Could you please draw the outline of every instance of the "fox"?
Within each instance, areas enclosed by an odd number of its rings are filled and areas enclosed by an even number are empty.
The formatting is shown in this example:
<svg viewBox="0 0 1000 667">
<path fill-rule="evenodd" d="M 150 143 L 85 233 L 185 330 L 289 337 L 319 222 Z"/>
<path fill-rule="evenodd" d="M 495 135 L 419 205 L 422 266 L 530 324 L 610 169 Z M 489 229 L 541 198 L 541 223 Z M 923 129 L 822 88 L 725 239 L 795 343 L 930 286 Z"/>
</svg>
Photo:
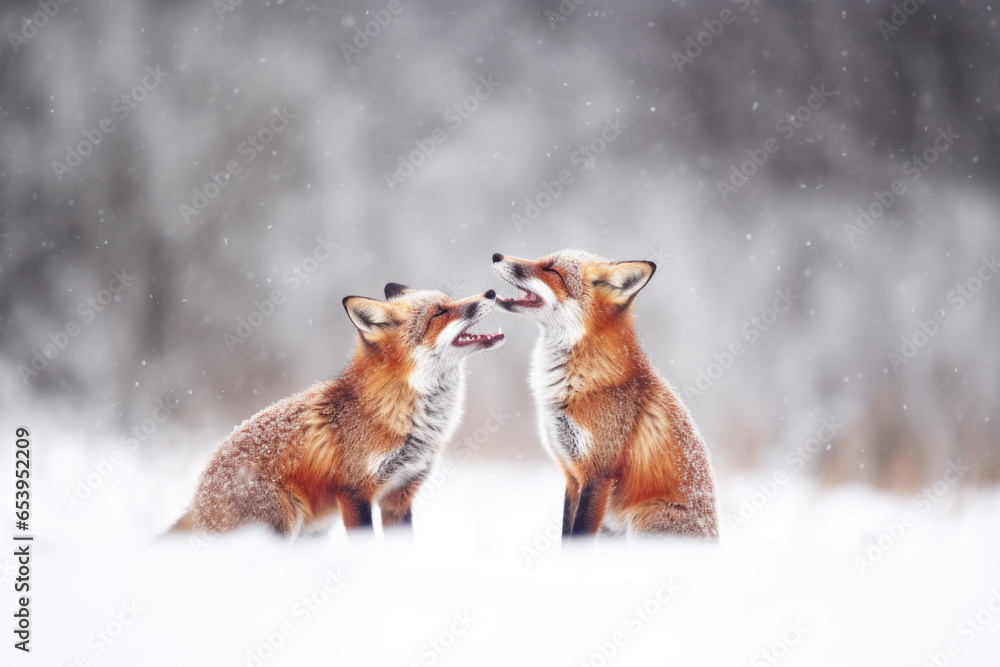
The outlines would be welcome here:
<svg viewBox="0 0 1000 667">
<path fill-rule="evenodd" d="M 465 360 L 476 354 L 503 345 L 504 333 L 473 333 L 469 331 L 495 308 L 495 290 L 456 301 L 442 293 L 390 283 L 384 287 L 385 300 L 349 295 L 341 301 L 357 332 L 353 354 L 341 375 L 278 401 L 243 422 L 218 446 L 200 477 L 192 503 L 170 532 L 220 533 L 258 524 L 283 537 L 322 533 L 338 510 L 347 529 L 372 529 L 372 504 L 378 505 L 383 528 L 398 527 L 412 530 L 412 500 L 459 426 L 465 397 Z"/>
<path fill-rule="evenodd" d="M 613 261 L 579 250 L 563 250 L 532 261 L 496 253 L 492 257 L 493 270 L 500 279 L 519 290 L 518 298 L 496 298 L 501 309 L 535 320 L 540 330 L 531 359 L 529 381 L 536 404 L 537 423 L 543 447 L 566 478 L 561 532 L 565 539 L 600 534 L 636 536 L 670 535 L 712 540 L 718 539 L 716 484 L 710 453 L 688 408 L 673 387 L 650 363 L 637 337 L 631 305 L 657 270 L 651 261 Z"/>
</svg>

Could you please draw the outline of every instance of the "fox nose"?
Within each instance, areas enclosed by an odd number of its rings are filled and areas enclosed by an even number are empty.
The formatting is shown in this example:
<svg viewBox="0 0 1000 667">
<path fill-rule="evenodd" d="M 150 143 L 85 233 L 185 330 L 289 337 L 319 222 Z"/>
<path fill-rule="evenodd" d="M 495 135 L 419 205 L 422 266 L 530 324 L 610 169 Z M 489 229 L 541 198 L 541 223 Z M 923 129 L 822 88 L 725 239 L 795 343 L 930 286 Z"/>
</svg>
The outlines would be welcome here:
<svg viewBox="0 0 1000 667">
<path fill-rule="evenodd" d="M 496 295 L 496 294 L 495 290 L 491 289 L 484 293 L 483 297 L 486 299 L 491 300 L 495 299 Z"/>
<path fill-rule="evenodd" d="M 492 255 L 492 259 L 493 263 L 496 263 L 501 261 L 505 258 L 504 257 L 501 253 L 495 253 Z"/>
</svg>

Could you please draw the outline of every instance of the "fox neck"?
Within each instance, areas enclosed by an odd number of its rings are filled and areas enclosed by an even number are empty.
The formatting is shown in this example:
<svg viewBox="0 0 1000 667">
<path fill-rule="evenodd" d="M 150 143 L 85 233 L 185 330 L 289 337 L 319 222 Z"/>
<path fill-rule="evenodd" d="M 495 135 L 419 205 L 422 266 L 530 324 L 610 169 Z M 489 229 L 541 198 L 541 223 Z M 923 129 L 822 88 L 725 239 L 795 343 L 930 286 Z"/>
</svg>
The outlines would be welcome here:
<svg viewBox="0 0 1000 667">
<path fill-rule="evenodd" d="M 380 481 L 384 487 L 389 488 L 408 483 L 426 477 L 440 456 L 446 443 L 453 437 L 459 426 L 463 409 L 465 390 L 464 360 L 454 364 L 442 364 L 439 359 L 423 359 L 418 355 L 416 367 L 407 381 L 415 396 L 406 435 L 399 449 L 391 454 L 391 462 L 380 473 Z"/>
<path fill-rule="evenodd" d="M 571 408 L 577 399 L 590 392 L 620 385 L 627 379 L 641 376 L 646 370 L 646 363 L 633 328 L 630 313 L 624 312 L 615 317 L 598 317 L 581 323 L 579 336 L 553 335 L 544 328 L 535 348 L 532 365 L 531 384 L 536 402 L 538 423 L 543 447 L 561 465 L 574 466 L 580 460 L 589 456 L 594 446 L 591 434 L 571 417 Z M 598 419 L 608 419 L 608 415 L 594 415 Z"/>
<path fill-rule="evenodd" d="M 461 408 L 460 401 L 464 384 L 464 361 L 445 363 L 427 353 L 407 351 L 393 347 L 376 347 L 359 340 L 354 355 L 343 376 L 361 395 L 365 396 L 374 417 L 391 428 L 394 432 L 404 435 L 409 433 L 416 411 L 427 406 L 444 414 Z"/>
<path fill-rule="evenodd" d="M 543 326 L 534 351 L 532 374 L 532 384 L 537 401 L 563 406 L 580 393 L 617 385 L 645 369 L 645 357 L 635 332 L 631 313 L 627 311 L 612 317 L 595 317 L 582 323 L 578 331 L 554 331 Z"/>
<path fill-rule="evenodd" d="M 340 383 L 351 388 L 352 395 L 356 397 L 367 418 L 387 429 L 398 437 L 405 436 L 410 427 L 410 419 L 418 395 L 410 385 L 409 379 L 414 371 L 414 362 L 395 351 L 379 349 L 360 341 L 348 366 L 340 378 Z"/>
<path fill-rule="evenodd" d="M 341 379 L 343 383 L 356 388 L 355 393 L 365 397 L 364 415 L 391 432 L 397 445 L 372 464 L 371 471 L 380 487 L 389 488 L 424 477 L 434 464 L 447 441 L 451 439 L 459 426 L 464 400 L 464 362 L 449 364 L 433 363 L 434 359 L 411 354 L 396 355 L 389 351 L 380 351 L 361 345 Z"/>
<path fill-rule="evenodd" d="M 438 450 L 453 437 L 459 426 L 464 405 L 465 391 L 464 360 L 451 368 L 424 375 L 418 371 L 411 379 L 411 384 L 414 388 L 417 396 L 412 417 L 412 429 L 410 437 L 418 441 L 422 441 Z"/>
</svg>

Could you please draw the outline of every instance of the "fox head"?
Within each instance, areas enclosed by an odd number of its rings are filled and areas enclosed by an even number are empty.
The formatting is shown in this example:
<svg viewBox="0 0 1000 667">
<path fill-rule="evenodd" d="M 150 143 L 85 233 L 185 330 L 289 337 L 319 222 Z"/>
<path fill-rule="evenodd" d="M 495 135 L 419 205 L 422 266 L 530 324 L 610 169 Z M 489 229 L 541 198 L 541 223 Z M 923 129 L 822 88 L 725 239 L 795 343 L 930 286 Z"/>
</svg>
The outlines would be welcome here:
<svg viewBox="0 0 1000 667">
<path fill-rule="evenodd" d="M 576 340 L 592 325 L 594 318 L 615 319 L 627 312 L 634 298 L 647 283 L 655 271 L 655 263 L 647 261 L 612 261 L 582 251 L 564 250 L 533 260 L 505 256 L 499 253 L 493 255 L 493 267 L 496 275 L 525 293 L 518 298 L 496 300 L 506 310 L 524 315 L 536 321 L 544 329 Z"/>
<path fill-rule="evenodd" d="M 469 329 L 489 313 L 496 304 L 494 290 L 490 290 L 481 295 L 455 300 L 440 292 L 414 289 L 394 283 L 385 285 L 385 300 L 354 296 L 344 297 L 343 304 L 365 347 L 372 351 L 381 351 L 385 356 L 410 359 L 427 370 L 447 370 L 473 354 L 502 345 L 505 336 L 501 331 L 491 334 L 468 333 Z"/>
</svg>

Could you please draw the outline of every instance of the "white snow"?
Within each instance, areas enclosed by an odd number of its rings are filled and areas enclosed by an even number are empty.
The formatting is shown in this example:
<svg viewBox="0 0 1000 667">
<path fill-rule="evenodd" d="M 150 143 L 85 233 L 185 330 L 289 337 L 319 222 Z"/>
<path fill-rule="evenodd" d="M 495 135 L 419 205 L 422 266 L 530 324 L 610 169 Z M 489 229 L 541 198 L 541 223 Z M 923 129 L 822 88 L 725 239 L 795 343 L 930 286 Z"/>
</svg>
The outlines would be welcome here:
<svg viewBox="0 0 1000 667">
<path fill-rule="evenodd" d="M 953 488 L 914 522 L 877 563 L 860 575 L 853 559 L 913 507 L 912 499 L 859 487 L 822 488 L 805 475 L 791 477 L 739 531 L 729 519 L 774 471 L 719 475 L 723 540 L 717 545 L 670 541 L 639 543 L 608 541 L 560 547 L 557 537 L 561 503 L 560 477 L 549 463 L 536 462 L 494 464 L 479 457 L 454 462 L 453 472 L 431 481 L 432 491 L 415 512 L 415 540 L 351 539 L 338 527 L 331 535 L 285 543 L 259 531 L 227 536 L 193 546 L 189 538 L 158 536 L 182 511 L 209 450 L 192 448 L 129 453 L 94 493 L 70 513 L 60 500 L 102 457 L 38 427 L 34 434 L 33 652 L 30 664 L 155 666 L 454 665 L 694 665 L 923 666 L 952 640 L 959 652 L 938 665 L 993 666 L 1000 652 L 1000 613 L 1000 491 Z M 10 606 L 10 556 L 0 559 L 4 606 Z M 990 620 L 977 631 L 961 624 L 977 613 Z M 767 661 L 764 649 L 783 654 Z"/>
</svg>

